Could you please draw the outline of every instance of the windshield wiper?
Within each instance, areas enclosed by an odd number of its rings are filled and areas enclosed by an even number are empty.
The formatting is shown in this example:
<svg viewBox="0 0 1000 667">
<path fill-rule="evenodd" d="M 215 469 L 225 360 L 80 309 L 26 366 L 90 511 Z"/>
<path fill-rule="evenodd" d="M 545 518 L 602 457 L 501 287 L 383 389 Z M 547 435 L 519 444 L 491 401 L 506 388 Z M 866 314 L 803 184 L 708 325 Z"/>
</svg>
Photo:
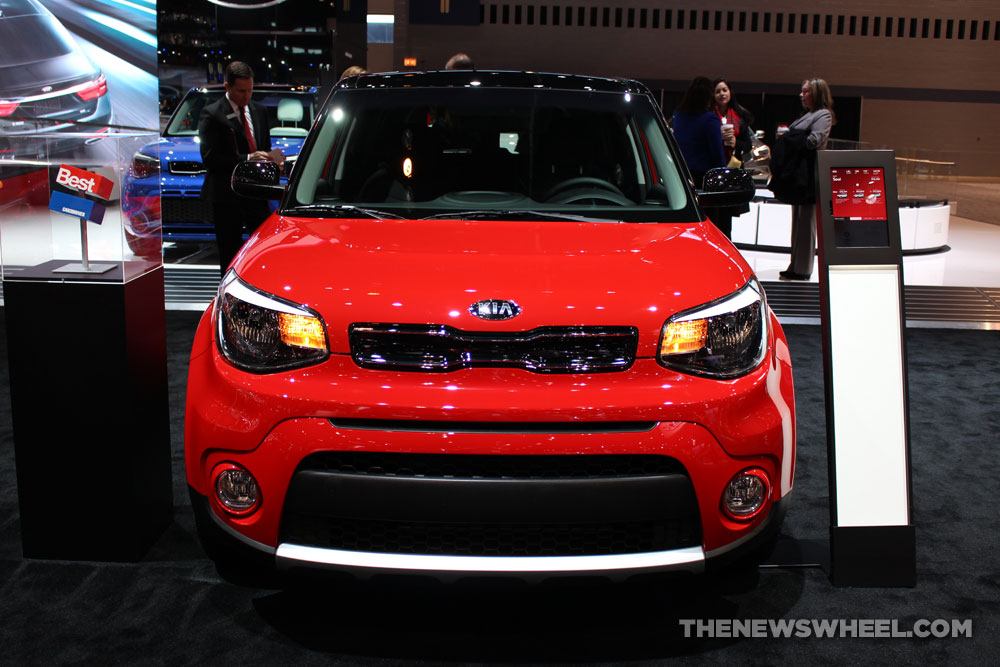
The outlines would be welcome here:
<svg viewBox="0 0 1000 667">
<path fill-rule="evenodd" d="M 284 210 L 282 214 L 295 215 L 301 214 L 306 215 L 321 213 L 340 213 L 349 214 L 356 217 L 361 216 L 377 219 L 401 219 L 401 216 L 376 209 L 362 207 L 346 204 L 312 204 L 295 206 Z"/>
<path fill-rule="evenodd" d="M 444 213 L 427 216 L 421 220 L 446 219 L 459 219 L 463 220 L 482 219 L 507 219 L 512 218 L 522 220 L 540 219 L 545 220 L 566 220 L 584 222 L 623 222 L 622 220 L 609 218 L 600 218 L 548 211 L 526 210 L 486 210 L 481 209 L 477 210 Z"/>
</svg>

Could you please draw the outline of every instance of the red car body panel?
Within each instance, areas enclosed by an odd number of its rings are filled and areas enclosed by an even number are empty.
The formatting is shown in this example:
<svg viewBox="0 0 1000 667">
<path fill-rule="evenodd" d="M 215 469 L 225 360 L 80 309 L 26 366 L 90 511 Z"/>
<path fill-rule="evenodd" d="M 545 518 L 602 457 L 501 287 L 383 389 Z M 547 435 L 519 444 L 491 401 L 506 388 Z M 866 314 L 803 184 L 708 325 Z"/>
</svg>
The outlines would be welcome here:
<svg viewBox="0 0 1000 667">
<path fill-rule="evenodd" d="M 313 308 L 321 308 L 328 325 L 331 352 L 348 352 L 346 322 L 393 322 L 445 324 L 466 330 L 523 331 L 534 327 L 581 324 L 632 325 L 640 327 L 639 357 L 653 357 L 663 321 L 671 315 L 741 288 L 753 275 L 726 238 L 711 224 L 658 224 L 431 220 L 424 221 L 295 219 L 278 217 L 259 231 L 235 267 L 243 280 L 269 292 Z M 485 322 L 467 312 L 472 302 L 491 298 L 514 298 L 524 310 L 515 320 Z M 662 284 L 649 285 L 650 275 L 662 276 Z M 711 274 L 702 273 L 703 266 L 713 266 Z M 587 295 L 593 303 L 583 303 L 579 295 Z"/>
<path fill-rule="evenodd" d="M 794 481 L 795 419 L 791 360 L 784 334 L 747 262 L 702 212 L 704 207 L 736 207 L 753 197 L 752 179 L 742 170 L 714 169 L 695 192 L 678 147 L 650 91 L 634 81 L 565 75 L 478 71 L 393 74 L 351 78 L 338 84 L 306 141 L 279 208 L 238 253 L 196 335 L 190 361 L 185 430 L 185 464 L 199 531 L 205 545 L 236 544 L 217 559 L 262 557 L 284 569 L 325 567 L 356 572 L 583 574 L 694 571 L 753 552 L 777 534 Z M 246 164 L 234 171 L 233 188 L 243 196 L 276 196 L 278 172 L 267 164 Z"/>
<path fill-rule="evenodd" d="M 770 351 L 764 363 L 749 375 L 725 382 L 666 370 L 654 360 L 660 327 L 671 315 L 737 289 L 753 275 L 711 223 L 683 225 L 541 222 L 301 220 L 274 217 L 239 256 L 234 268 L 248 284 L 308 306 L 325 316 L 332 356 L 320 365 L 268 375 L 248 375 L 220 358 L 210 309 L 203 318 L 192 350 L 189 383 L 200 391 L 188 393 L 186 443 L 202 445 L 187 454 L 188 481 L 200 494 L 211 496 L 209 477 L 216 463 L 236 459 L 259 479 L 263 492 L 262 508 L 249 517 L 223 519 L 243 535 L 264 545 L 276 546 L 284 492 L 299 460 L 315 451 L 374 451 L 494 454 L 661 454 L 699 463 L 688 467 L 702 512 L 704 548 L 709 553 L 753 531 L 765 515 L 747 523 L 728 520 L 717 507 L 723 487 L 738 471 L 754 466 L 765 469 L 773 479 L 772 501 L 790 493 L 794 462 L 794 402 L 790 356 L 777 319 L 770 315 Z M 350 356 L 346 329 L 351 322 L 384 321 L 388 312 L 400 323 L 445 323 L 466 330 L 526 330 L 545 324 L 636 324 L 640 330 L 638 359 L 628 372 L 552 375 L 505 368 L 480 368 L 437 374 L 361 369 Z M 584 421 L 656 421 L 660 426 L 646 434 L 508 434 L 500 438 L 464 433 L 395 433 L 389 442 L 373 441 L 368 432 L 337 429 L 329 418 L 539 422 Z M 515 321 L 487 322 L 471 317 L 466 308 L 479 299 L 515 296 L 524 311 Z M 607 297 L 581 315 L 579 295 L 595 293 Z M 725 267 L 695 282 L 688 279 L 707 264 Z M 633 285 L 650 274 L 662 275 L 662 286 Z M 490 249 L 506 246 L 525 249 L 513 257 Z M 327 276 L 304 267 L 330 266 Z"/>
</svg>

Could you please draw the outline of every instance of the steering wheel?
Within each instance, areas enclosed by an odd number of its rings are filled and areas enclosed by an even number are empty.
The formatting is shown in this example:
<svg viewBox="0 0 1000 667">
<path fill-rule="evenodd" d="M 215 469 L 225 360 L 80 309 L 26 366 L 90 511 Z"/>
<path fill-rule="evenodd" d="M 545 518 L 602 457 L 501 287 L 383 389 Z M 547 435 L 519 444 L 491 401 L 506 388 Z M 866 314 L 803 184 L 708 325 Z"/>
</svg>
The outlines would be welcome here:
<svg viewBox="0 0 1000 667">
<path fill-rule="evenodd" d="M 389 172 L 386 166 L 379 166 L 373 173 L 369 175 L 359 189 L 355 199 L 358 201 L 373 201 L 371 198 L 375 193 L 368 194 L 369 189 L 374 190 L 376 185 L 382 186 L 383 190 L 388 191 L 388 182 L 390 178 Z M 385 195 L 382 194 L 383 200 Z"/>
<path fill-rule="evenodd" d="M 573 203 L 590 199 L 607 201 L 619 205 L 627 206 L 633 204 L 617 186 L 605 180 L 589 176 L 578 176 L 567 179 L 556 184 L 552 187 L 542 196 L 542 200 L 547 202 L 564 204 Z M 588 188 L 599 188 L 601 192 L 593 192 Z"/>
</svg>

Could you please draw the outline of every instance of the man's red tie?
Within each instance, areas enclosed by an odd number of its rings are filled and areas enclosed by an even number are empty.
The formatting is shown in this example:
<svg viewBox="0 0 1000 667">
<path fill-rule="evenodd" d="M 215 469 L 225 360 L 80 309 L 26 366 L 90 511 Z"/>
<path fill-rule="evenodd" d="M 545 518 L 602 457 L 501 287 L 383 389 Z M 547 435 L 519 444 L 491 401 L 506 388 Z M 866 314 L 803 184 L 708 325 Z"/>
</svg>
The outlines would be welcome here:
<svg viewBox="0 0 1000 667">
<path fill-rule="evenodd" d="M 246 111 L 245 107 L 240 107 L 240 113 L 246 138 L 249 146 L 249 153 L 253 153 L 257 150 L 255 140 L 245 112 Z"/>
</svg>

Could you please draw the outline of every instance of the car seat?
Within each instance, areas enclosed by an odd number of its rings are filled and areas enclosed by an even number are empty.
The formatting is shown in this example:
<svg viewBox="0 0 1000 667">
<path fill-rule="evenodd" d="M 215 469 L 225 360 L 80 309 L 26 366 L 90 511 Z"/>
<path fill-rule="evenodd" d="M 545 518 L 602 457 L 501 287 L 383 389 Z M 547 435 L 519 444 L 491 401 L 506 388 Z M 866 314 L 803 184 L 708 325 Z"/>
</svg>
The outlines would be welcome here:
<svg viewBox="0 0 1000 667">
<path fill-rule="evenodd" d="M 284 98 L 279 101 L 277 109 L 277 119 L 280 125 L 269 130 L 272 137 L 305 137 L 308 133 L 308 129 L 297 126 L 303 119 L 304 115 L 302 103 L 299 100 L 291 98 Z"/>
</svg>

